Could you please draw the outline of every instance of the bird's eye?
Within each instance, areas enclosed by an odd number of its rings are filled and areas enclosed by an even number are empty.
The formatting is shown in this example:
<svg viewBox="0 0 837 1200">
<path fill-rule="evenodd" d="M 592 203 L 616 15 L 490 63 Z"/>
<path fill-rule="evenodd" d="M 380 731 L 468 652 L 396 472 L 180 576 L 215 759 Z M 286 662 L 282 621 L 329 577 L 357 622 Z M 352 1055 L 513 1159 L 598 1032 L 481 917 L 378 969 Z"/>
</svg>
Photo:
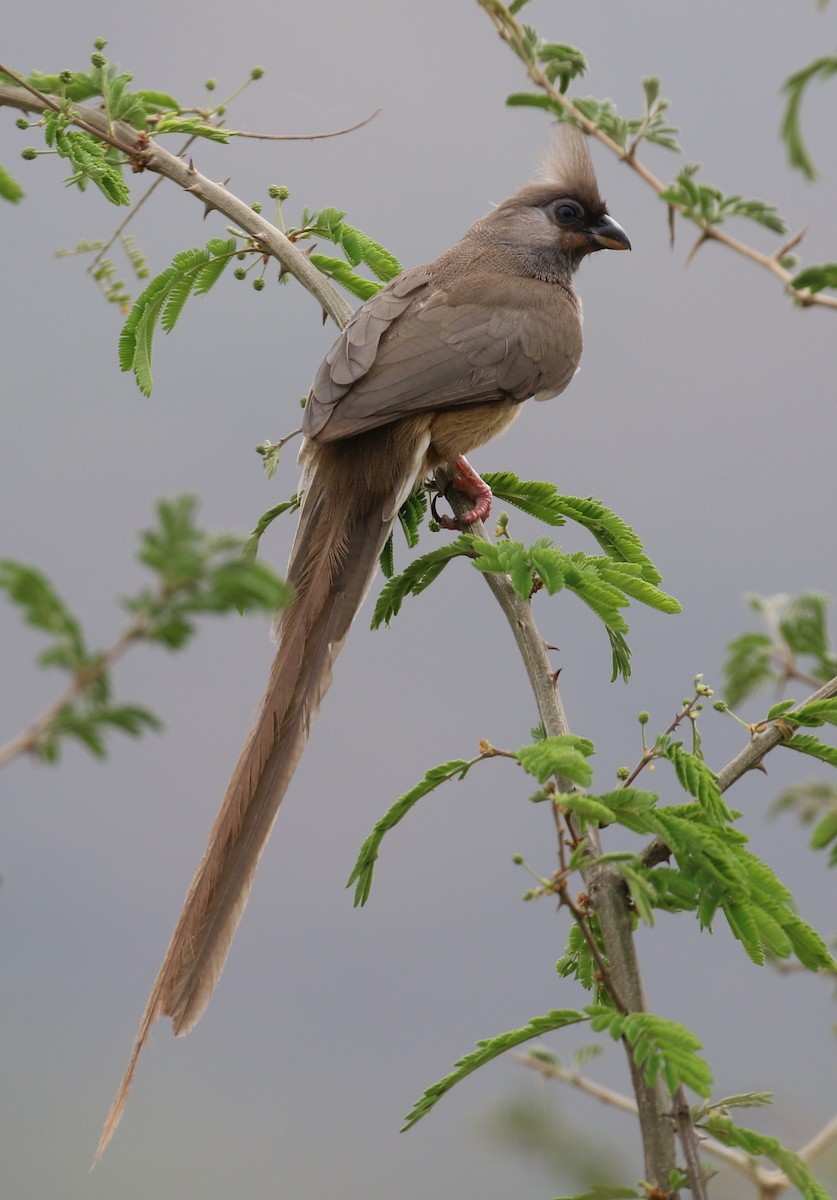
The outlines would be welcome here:
<svg viewBox="0 0 837 1200">
<path fill-rule="evenodd" d="M 562 224 L 571 224 L 579 220 L 584 215 L 580 205 L 572 201 L 567 200 L 563 200 L 555 205 L 554 214 L 557 220 Z"/>
</svg>

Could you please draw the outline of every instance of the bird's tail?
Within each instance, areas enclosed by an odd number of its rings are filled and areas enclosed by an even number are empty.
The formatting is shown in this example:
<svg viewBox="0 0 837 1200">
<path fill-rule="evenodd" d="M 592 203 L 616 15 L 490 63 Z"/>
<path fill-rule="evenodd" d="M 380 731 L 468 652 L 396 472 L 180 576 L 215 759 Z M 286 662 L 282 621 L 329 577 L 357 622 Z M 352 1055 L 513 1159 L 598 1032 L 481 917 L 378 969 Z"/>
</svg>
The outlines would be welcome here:
<svg viewBox="0 0 837 1200">
<path fill-rule="evenodd" d="M 375 574 L 378 559 L 393 521 L 380 501 L 356 513 L 335 511 L 330 495 L 319 492 L 315 471 L 306 492 L 288 572 L 296 597 L 279 622 L 279 646 L 257 720 L 237 764 L 146 1007 L 122 1081 L 105 1124 L 96 1157 L 101 1156 L 120 1119 L 140 1053 L 155 1019 L 170 1015 L 175 1035 L 188 1032 L 204 1012 L 224 965 L 251 888 L 256 867 L 280 805 L 306 743 L 311 725 L 332 680 L 332 666 Z"/>
</svg>

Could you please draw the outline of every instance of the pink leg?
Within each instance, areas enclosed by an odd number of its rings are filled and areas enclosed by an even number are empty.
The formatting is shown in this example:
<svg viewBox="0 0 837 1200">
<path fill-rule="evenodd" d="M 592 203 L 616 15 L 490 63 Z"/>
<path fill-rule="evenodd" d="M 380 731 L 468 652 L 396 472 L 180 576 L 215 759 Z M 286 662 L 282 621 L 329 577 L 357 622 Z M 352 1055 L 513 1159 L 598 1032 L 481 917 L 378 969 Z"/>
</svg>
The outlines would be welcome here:
<svg viewBox="0 0 837 1200">
<path fill-rule="evenodd" d="M 493 493 L 489 487 L 463 456 L 459 456 L 450 464 L 454 471 L 452 483 L 455 488 L 474 500 L 474 507 L 457 519 L 441 516 L 438 521 L 445 529 L 458 529 L 484 519 L 489 515 Z"/>
</svg>

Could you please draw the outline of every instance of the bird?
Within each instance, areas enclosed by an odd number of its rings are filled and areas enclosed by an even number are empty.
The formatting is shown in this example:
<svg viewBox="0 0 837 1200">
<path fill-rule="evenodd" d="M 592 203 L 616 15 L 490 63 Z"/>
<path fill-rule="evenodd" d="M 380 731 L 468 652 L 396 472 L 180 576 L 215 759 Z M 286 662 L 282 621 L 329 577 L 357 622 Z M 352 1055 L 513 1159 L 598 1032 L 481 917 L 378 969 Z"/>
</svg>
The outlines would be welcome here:
<svg viewBox="0 0 837 1200">
<path fill-rule="evenodd" d="M 401 506 L 434 470 L 448 463 L 456 485 L 474 501 L 457 524 L 467 527 L 488 514 L 492 493 L 464 456 L 509 427 L 527 399 L 545 400 L 561 394 L 577 371 L 582 353 L 582 311 L 572 280 L 583 258 L 602 249 L 630 250 L 630 241 L 601 198 L 585 134 L 566 124 L 545 155 L 542 180 L 523 187 L 475 223 L 453 247 L 428 264 L 405 270 L 359 307 L 317 370 L 304 411 L 301 461 L 303 500 L 287 573 L 295 598 L 277 618 L 278 646 L 264 698 L 231 779 L 142 1018 L 125 1074 L 103 1129 L 97 1160 L 120 1119 L 141 1051 L 155 1019 L 170 1017 L 175 1036 L 188 1032 L 204 1013 L 221 972 L 251 890 L 257 864 L 331 679 L 333 665 L 377 570 L 378 560 Z"/>
</svg>

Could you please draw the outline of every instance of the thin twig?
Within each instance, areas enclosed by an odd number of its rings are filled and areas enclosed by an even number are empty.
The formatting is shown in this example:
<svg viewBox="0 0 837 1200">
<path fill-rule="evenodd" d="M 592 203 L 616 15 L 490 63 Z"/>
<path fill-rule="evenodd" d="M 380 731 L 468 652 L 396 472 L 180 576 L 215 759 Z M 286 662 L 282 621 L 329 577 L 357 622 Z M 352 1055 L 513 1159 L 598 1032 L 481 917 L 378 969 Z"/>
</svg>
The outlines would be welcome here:
<svg viewBox="0 0 837 1200">
<path fill-rule="evenodd" d="M 148 170 L 167 178 L 198 198 L 208 210 L 216 209 L 252 237 L 254 242 L 276 258 L 284 271 L 294 276 L 313 296 L 323 310 L 342 329 L 354 311 L 334 286 L 284 234 L 220 184 L 213 182 L 198 172 L 192 163 L 186 164 L 147 136 L 120 122 L 109 123 L 105 113 L 85 105 L 71 105 L 69 109 L 71 121 L 106 143 L 117 146 L 129 156 L 135 171 Z M 53 99 L 22 81 L 22 87 L 0 84 L 0 104 L 29 111 L 60 110 L 60 105 Z M 0 64 L 0 71 L 13 74 Z"/>
<path fill-rule="evenodd" d="M 0 768 L 18 756 L 35 751 L 44 735 L 56 718 L 93 684 L 103 677 L 130 646 L 142 638 L 146 627 L 144 621 L 137 621 L 106 651 L 90 666 L 76 674 L 67 688 L 23 731 L 0 748 Z"/>
<path fill-rule="evenodd" d="M 595 138 L 620 160 L 625 163 L 659 194 L 666 186 L 636 157 L 633 146 L 627 151 L 573 105 L 571 101 L 553 84 L 524 50 L 524 34 L 523 29 L 500 0 L 476 0 L 492 20 L 501 38 L 509 44 L 521 60 L 531 81 L 549 96 L 577 124 L 589 135 Z M 820 292 L 798 291 L 791 286 L 792 274 L 780 262 L 783 251 L 766 254 L 735 238 L 716 226 L 705 226 L 693 218 L 680 205 L 669 203 L 669 211 L 676 210 L 699 226 L 702 231 L 700 243 L 709 240 L 716 241 L 767 270 L 781 281 L 787 294 L 803 306 L 818 305 L 837 309 L 837 298 Z M 802 234 L 792 239 L 792 244 L 797 244 Z"/>
<path fill-rule="evenodd" d="M 647 1009 L 622 877 L 606 864 L 582 865 L 581 872 L 590 901 L 598 919 L 608 963 L 608 974 L 625 1012 L 643 1012 Z M 485 572 L 484 577 L 508 621 L 521 654 L 534 695 L 541 723 L 547 736 L 566 734 L 569 729 L 557 684 L 547 653 L 545 642 L 535 623 L 530 602 L 517 595 L 507 575 Z M 670 1113 L 672 1100 L 660 1078 L 653 1087 L 647 1083 L 642 1069 L 636 1062 L 631 1048 L 623 1039 L 634 1090 L 637 1099 L 646 1178 L 661 1190 L 667 1187 L 670 1174 L 675 1165 L 674 1131 Z M 436 472 L 436 482 L 458 517 L 471 507 L 471 500 L 450 486 L 451 472 L 443 468 Z M 593 858 L 598 858 L 602 852 L 598 830 L 591 826 L 584 833 Z M 488 540 L 483 523 L 475 522 L 469 526 L 469 532 Z M 575 790 L 570 782 L 559 778 L 557 784 L 559 791 L 568 792 Z M 572 816 L 567 814 L 567 819 L 577 838 Z"/>
<path fill-rule="evenodd" d="M 360 121 L 346 128 L 322 133 L 308 134 L 262 134 L 237 130 L 229 130 L 230 136 L 256 139 L 261 140 L 294 141 L 304 140 L 308 141 L 338 137 L 355 131 L 367 125 L 379 115 L 382 109 L 378 108 L 372 114 Z"/>
</svg>

